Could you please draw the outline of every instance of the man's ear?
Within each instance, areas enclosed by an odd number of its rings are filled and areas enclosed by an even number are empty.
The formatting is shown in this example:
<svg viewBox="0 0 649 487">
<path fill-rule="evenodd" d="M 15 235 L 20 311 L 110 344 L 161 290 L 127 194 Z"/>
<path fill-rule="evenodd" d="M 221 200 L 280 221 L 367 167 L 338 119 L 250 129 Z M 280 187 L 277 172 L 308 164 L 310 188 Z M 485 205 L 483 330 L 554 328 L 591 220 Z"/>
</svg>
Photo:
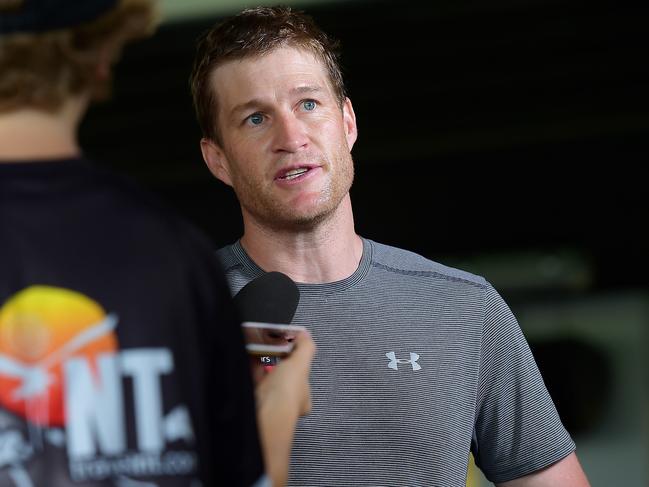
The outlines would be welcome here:
<svg viewBox="0 0 649 487">
<path fill-rule="evenodd" d="M 346 97 L 343 107 L 343 119 L 346 137 L 349 148 L 351 150 L 357 138 L 358 132 L 357 130 L 356 119 L 352 104 L 350 99 Z"/>
<path fill-rule="evenodd" d="M 201 149 L 204 161 L 213 175 L 220 180 L 229 186 L 232 186 L 232 181 L 230 175 L 227 159 L 222 149 L 218 144 L 211 140 L 203 137 L 200 142 Z"/>
</svg>

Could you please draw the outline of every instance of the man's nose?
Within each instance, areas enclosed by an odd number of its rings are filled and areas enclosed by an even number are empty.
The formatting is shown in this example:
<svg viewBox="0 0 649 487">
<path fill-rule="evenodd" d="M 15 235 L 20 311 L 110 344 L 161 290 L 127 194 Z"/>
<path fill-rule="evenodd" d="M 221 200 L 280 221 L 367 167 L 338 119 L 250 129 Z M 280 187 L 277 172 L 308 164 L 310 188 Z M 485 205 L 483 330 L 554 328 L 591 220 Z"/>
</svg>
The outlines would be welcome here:
<svg viewBox="0 0 649 487">
<path fill-rule="evenodd" d="M 308 145 L 308 139 L 307 128 L 304 122 L 299 119 L 293 112 L 289 114 L 285 114 L 277 119 L 274 137 L 274 150 L 278 152 L 296 152 Z"/>
</svg>

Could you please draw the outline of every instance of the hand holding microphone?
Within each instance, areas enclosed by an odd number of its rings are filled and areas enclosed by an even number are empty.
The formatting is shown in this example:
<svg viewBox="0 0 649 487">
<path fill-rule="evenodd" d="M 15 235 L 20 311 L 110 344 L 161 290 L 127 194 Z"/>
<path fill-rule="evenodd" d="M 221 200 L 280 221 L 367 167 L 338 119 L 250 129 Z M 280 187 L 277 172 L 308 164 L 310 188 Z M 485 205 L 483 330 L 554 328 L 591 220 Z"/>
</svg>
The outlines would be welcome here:
<svg viewBox="0 0 649 487">
<path fill-rule="evenodd" d="M 257 407 L 261 408 L 269 398 L 286 396 L 296 416 L 307 413 L 310 409 L 310 391 L 308 381 L 310 367 L 315 351 L 315 344 L 307 330 L 303 327 L 289 325 L 299 304 L 299 291 L 296 284 L 285 274 L 278 272 L 268 272 L 251 281 L 238 292 L 234 298 L 234 302 L 239 312 L 246 341 L 246 347 L 252 358 L 252 371 L 257 389 Z M 282 357 L 282 363 L 273 368 L 273 379 L 266 378 L 264 359 Z"/>
<path fill-rule="evenodd" d="M 233 298 L 243 322 L 242 326 L 253 365 L 252 372 L 256 386 L 255 390 L 258 426 L 267 472 L 274 486 L 283 486 L 287 479 L 291 447 L 297 419 L 311 410 L 309 377 L 311 364 L 316 350 L 315 344 L 306 328 L 290 326 L 299 302 L 299 291 L 296 284 L 287 276 L 278 272 L 268 272 L 249 283 Z M 277 363 L 269 375 L 263 365 L 263 358 L 281 356 L 281 362 Z"/>
<path fill-rule="evenodd" d="M 240 316 L 247 350 L 252 357 L 251 362 L 253 378 L 256 384 L 275 365 L 279 362 L 279 357 L 287 356 L 293 348 L 293 341 L 299 332 L 305 331 L 305 327 L 290 325 L 299 302 L 299 291 L 296 284 L 285 274 L 278 272 L 268 272 L 251 281 L 238 292 L 234 298 L 234 302 Z"/>
</svg>

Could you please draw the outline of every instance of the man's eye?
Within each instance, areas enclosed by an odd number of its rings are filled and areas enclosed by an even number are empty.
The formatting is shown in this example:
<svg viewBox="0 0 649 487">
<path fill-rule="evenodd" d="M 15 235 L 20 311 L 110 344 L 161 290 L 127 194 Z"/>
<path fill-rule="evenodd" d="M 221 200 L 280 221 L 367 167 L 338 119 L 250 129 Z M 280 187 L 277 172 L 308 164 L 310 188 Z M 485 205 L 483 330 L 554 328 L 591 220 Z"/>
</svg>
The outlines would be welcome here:
<svg viewBox="0 0 649 487">
<path fill-rule="evenodd" d="M 264 118 L 262 114 L 256 113 L 249 116 L 248 119 L 249 122 L 254 125 L 259 125 L 263 122 Z"/>
<path fill-rule="evenodd" d="M 303 102 L 303 106 L 305 110 L 309 111 L 313 111 L 316 107 L 316 102 L 313 100 L 306 100 Z"/>
</svg>

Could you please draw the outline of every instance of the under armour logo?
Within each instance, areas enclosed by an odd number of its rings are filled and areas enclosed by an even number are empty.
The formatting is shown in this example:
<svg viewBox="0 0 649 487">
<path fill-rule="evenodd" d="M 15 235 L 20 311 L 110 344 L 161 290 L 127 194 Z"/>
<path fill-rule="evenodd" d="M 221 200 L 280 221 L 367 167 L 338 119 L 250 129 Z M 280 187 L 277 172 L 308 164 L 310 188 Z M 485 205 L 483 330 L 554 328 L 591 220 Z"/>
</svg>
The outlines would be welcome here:
<svg viewBox="0 0 649 487">
<path fill-rule="evenodd" d="M 402 359 L 397 359 L 394 351 L 385 354 L 390 360 L 388 367 L 395 370 L 398 370 L 398 364 L 411 364 L 413 371 L 420 370 L 421 366 L 417 362 L 420 356 L 416 353 L 410 352 L 410 360 Z"/>
</svg>

